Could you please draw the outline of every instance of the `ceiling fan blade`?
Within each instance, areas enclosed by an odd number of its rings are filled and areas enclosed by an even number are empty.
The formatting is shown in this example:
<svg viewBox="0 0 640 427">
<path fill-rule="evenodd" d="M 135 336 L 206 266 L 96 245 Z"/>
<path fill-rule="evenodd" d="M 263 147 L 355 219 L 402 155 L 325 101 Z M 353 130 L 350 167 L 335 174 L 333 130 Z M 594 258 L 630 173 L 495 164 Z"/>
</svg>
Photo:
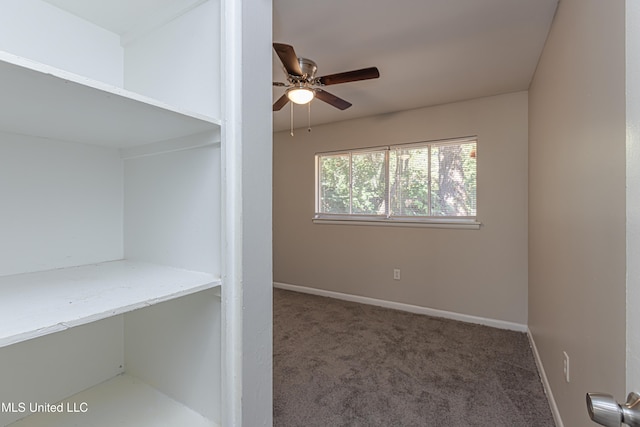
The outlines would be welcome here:
<svg viewBox="0 0 640 427">
<path fill-rule="evenodd" d="M 289 99 L 286 94 L 283 94 L 273 105 L 273 111 L 278 111 L 282 109 L 289 101 Z"/>
<path fill-rule="evenodd" d="M 352 71 L 339 73 L 320 77 L 316 79 L 319 84 L 324 85 L 331 85 L 349 82 L 356 81 L 379 78 L 380 75 L 378 69 L 375 67 L 366 68 Z"/>
<path fill-rule="evenodd" d="M 290 45 L 278 43 L 273 43 L 273 47 L 285 68 L 288 74 L 295 76 L 301 76 L 303 75 L 302 71 L 298 62 L 298 58 L 295 52 L 293 47 Z"/>
<path fill-rule="evenodd" d="M 352 104 L 332 94 L 321 89 L 315 89 L 315 96 L 319 99 L 343 111 L 353 105 Z"/>
<path fill-rule="evenodd" d="M 287 84 L 280 82 L 273 82 L 273 86 L 283 87 L 287 86 Z"/>
</svg>

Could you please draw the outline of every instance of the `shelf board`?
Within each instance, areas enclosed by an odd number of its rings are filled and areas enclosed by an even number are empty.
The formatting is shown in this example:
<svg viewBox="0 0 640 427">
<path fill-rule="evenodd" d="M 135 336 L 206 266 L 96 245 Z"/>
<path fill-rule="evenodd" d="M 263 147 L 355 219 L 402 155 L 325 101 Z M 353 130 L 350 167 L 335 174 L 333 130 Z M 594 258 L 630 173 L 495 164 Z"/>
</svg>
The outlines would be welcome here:
<svg viewBox="0 0 640 427">
<path fill-rule="evenodd" d="M 9 132 L 67 141 L 121 148 L 132 147 L 221 129 L 218 119 L 180 109 L 147 97 L 14 55 L 0 50 L 0 130 Z"/>
<path fill-rule="evenodd" d="M 136 378 L 123 374 L 62 401 L 62 413 L 36 413 L 9 425 L 13 427 L 63 427 L 76 426 L 109 427 L 115 426 L 128 427 L 154 427 L 158 426 L 173 427 L 217 427 L 215 423 Z M 28 403 L 36 404 L 45 402 L 25 402 L 26 413 L 30 413 Z"/>
<path fill-rule="evenodd" d="M 204 290 L 220 286 L 220 279 L 210 274 L 147 263 L 122 260 L 90 265 L 0 277 L 0 348 L 9 345 L 123 313 Z"/>
</svg>

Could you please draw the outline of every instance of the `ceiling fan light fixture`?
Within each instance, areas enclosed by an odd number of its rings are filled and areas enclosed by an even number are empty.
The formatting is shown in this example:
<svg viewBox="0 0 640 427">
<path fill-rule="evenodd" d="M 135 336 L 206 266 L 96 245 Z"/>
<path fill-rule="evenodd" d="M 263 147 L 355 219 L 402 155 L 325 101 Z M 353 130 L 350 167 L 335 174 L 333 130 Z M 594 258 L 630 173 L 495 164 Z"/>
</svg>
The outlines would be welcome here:
<svg viewBox="0 0 640 427">
<path fill-rule="evenodd" d="M 303 105 L 309 103 L 315 96 L 315 92 L 311 89 L 307 87 L 303 86 L 298 86 L 290 88 L 285 92 L 290 101 L 297 104 Z"/>
<path fill-rule="evenodd" d="M 316 63 L 309 59 L 296 56 L 293 46 L 281 43 L 273 43 L 273 47 L 283 66 L 286 74 L 288 83 L 274 82 L 273 86 L 287 87 L 285 93 L 279 97 L 272 107 L 274 112 L 279 111 L 291 100 L 292 104 L 307 105 L 315 98 L 341 110 L 349 108 L 352 104 L 324 90 L 323 86 L 380 78 L 379 70 L 375 67 L 366 68 L 316 77 L 317 67 Z"/>
</svg>

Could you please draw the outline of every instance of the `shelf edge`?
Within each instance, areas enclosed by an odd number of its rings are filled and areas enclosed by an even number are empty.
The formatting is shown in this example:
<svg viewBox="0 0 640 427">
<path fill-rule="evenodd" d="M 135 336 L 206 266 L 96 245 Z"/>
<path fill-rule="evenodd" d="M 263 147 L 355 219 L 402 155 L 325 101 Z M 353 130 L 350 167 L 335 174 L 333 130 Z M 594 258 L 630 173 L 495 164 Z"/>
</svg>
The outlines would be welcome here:
<svg viewBox="0 0 640 427">
<path fill-rule="evenodd" d="M 127 304 L 106 310 L 82 316 L 76 319 L 67 320 L 7 336 L 0 339 L 0 349 L 9 346 L 55 333 L 64 331 L 68 329 L 127 313 L 138 309 L 152 306 L 164 302 L 172 300 L 199 292 L 220 287 L 222 283 L 220 278 L 212 278 L 214 279 L 202 284 L 181 289 L 161 296 Z"/>
</svg>

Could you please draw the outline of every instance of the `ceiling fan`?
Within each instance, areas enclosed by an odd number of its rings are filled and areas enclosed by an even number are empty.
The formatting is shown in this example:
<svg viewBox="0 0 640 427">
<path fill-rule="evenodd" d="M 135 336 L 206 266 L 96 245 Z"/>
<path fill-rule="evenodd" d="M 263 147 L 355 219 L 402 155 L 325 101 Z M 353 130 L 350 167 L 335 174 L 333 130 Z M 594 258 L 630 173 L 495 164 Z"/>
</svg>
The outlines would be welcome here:
<svg viewBox="0 0 640 427">
<path fill-rule="evenodd" d="M 322 87 L 331 85 L 376 78 L 380 76 L 378 69 L 373 67 L 323 76 L 316 77 L 317 66 L 315 62 L 307 58 L 297 57 L 293 47 L 287 44 L 273 43 L 274 49 L 286 70 L 288 83 L 274 82 L 274 86 L 288 87 L 285 92 L 273 105 L 273 111 L 279 111 L 290 101 L 297 104 L 308 104 L 315 97 L 341 110 L 349 108 L 352 104 L 326 91 Z"/>
</svg>

